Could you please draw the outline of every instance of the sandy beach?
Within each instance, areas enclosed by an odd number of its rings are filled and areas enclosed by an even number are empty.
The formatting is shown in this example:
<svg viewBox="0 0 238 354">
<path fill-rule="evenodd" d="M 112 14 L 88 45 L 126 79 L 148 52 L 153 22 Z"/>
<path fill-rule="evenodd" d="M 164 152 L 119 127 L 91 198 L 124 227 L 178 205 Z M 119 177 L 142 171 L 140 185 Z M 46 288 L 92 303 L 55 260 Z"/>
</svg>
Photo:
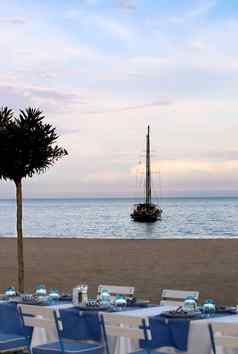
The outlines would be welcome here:
<svg viewBox="0 0 238 354">
<path fill-rule="evenodd" d="M 26 291 L 31 291 L 37 282 L 43 282 L 48 287 L 57 287 L 62 290 L 67 291 L 80 282 L 88 282 L 90 297 L 95 295 L 99 283 L 136 286 L 136 293 L 139 298 L 149 299 L 154 302 L 159 302 L 161 289 L 166 288 L 200 290 L 201 300 L 205 298 L 213 298 L 220 303 L 238 303 L 238 270 L 237 266 L 238 254 L 238 239 L 190 240 L 132 240 L 94 239 L 60 239 L 26 238 L 24 242 L 26 287 Z M 0 285 L 1 291 L 11 284 L 16 285 L 16 240 L 12 238 L 0 238 Z"/>
</svg>

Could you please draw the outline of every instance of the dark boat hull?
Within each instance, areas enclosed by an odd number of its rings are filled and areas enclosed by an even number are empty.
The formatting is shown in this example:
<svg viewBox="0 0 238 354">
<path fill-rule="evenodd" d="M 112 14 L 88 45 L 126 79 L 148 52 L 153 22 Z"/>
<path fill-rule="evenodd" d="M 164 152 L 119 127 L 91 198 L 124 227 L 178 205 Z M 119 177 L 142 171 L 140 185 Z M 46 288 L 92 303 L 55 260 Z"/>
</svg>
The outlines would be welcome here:
<svg viewBox="0 0 238 354">
<path fill-rule="evenodd" d="M 131 214 L 132 219 L 137 222 L 153 222 L 157 221 L 160 217 L 159 216 L 155 216 L 145 215 L 144 216 Z"/>
<path fill-rule="evenodd" d="M 131 218 L 135 221 L 140 222 L 154 222 L 160 219 L 162 213 L 162 209 L 156 205 L 145 206 L 147 205 L 145 204 L 136 204 L 133 211 L 131 214 Z"/>
</svg>

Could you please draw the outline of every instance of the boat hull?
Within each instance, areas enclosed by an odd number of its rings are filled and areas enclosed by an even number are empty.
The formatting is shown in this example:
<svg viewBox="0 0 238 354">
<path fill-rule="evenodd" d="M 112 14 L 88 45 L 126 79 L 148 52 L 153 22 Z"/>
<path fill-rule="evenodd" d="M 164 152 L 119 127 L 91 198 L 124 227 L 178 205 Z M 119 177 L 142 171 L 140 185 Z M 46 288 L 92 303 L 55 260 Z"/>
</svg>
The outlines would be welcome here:
<svg viewBox="0 0 238 354">
<path fill-rule="evenodd" d="M 161 218 L 162 210 L 159 206 L 152 204 L 154 205 L 149 205 L 149 206 L 145 204 L 138 204 L 134 206 L 134 209 L 132 213 L 131 212 L 131 217 L 134 221 L 141 222 L 154 222 Z"/>
</svg>

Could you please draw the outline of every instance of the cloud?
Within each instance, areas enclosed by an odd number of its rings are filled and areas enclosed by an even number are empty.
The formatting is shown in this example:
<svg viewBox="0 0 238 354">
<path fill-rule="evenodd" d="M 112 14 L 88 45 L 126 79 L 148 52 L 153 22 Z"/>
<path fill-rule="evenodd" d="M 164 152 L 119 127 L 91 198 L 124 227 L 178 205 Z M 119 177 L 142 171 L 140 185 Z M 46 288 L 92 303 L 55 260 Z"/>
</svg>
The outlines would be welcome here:
<svg viewBox="0 0 238 354">
<path fill-rule="evenodd" d="M 153 163 L 152 168 L 153 173 L 152 180 L 155 189 L 162 189 L 163 196 L 176 195 L 182 194 L 183 195 L 196 194 L 203 195 L 207 193 L 210 193 L 214 195 L 220 195 L 232 192 L 238 192 L 238 183 L 237 179 L 238 169 L 238 159 L 234 160 L 229 160 L 221 161 L 199 160 L 163 160 Z M 136 166 L 131 169 L 132 176 L 137 176 L 138 180 L 138 185 L 142 185 L 144 179 L 145 167 L 142 163 L 142 165 Z"/>
<path fill-rule="evenodd" d="M 100 182 L 105 188 L 108 182 L 112 191 L 120 184 L 125 193 L 131 189 L 130 169 L 143 149 L 146 126 L 151 123 L 152 146 L 157 144 L 160 161 L 156 167 L 160 168 L 163 179 L 168 182 L 168 191 L 197 188 L 200 177 L 204 188 L 232 186 L 237 190 L 235 179 L 237 175 L 236 157 L 238 120 L 238 107 L 236 93 L 238 89 L 238 50 L 235 44 L 238 31 L 237 21 L 222 16 L 212 19 L 212 10 L 219 6 L 219 1 L 192 1 L 160 6 L 161 2 L 152 1 L 141 14 L 134 9 L 143 3 L 131 0 L 119 1 L 83 0 L 75 3 L 75 8 L 67 11 L 59 2 L 57 19 L 51 15 L 52 7 L 45 4 L 49 16 L 40 16 L 26 6 L 27 18 L 33 19 L 25 26 L 11 26 L 10 22 L 21 25 L 24 19 L 19 16 L 0 18 L 1 32 L 0 45 L 4 52 L 0 59 L 0 90 L 1 102 L 17 109 L 30 105 L 40 106 L 62 134 L 63 142 L 70 151 L 70 157 L 58 166 L 52 178 L 46 176 L 46 182 L 70 185 L 70 189 L 84 192 L 87 188 L 87 178 L 90 177 L 90 190 L 100 190 Z M 127 16 L 122 11 L 133 12 L 133 16 Z M 42 193 L 48 189 L 44 187 Z"/>
<path fill-rule="evenodd" d="M 71 102 L 76 100 L 79 101 L 81 97 L 81 96 L 77 94 L 72 92 L 47 88 L 48 87 L 33 86 L 13 85 L 9 85 L 5 84 L 4 86 L 1 82 L 0 87 L 2 91 L 7 90 L 11 91 L 23 96 L 28 97 L 36 96 L 37 97 L 46 99 L 52 99 L 56 101 L 67 101 Z"/>
<path fill-rule="evenodd" d="M 176 178 L 182 176 L 187 178 L 194 174 L 201 174 L 203 173 L 208 175 L 211 174 L 214 176 L 214 174 L 218 174 L 229 175 L 231 171 L 238 171 L 238 156 L 237 159 L 233 160 L 216 161 L 202 160 L 163 160 L 156 162 L 152 162 L 152 172 L 157 173 L 160 171 L 165 174 L 171 178 L 171 176 L 177 176 L 173 178 Z M 132 168 L 131 172 L 134 176 L 137 173 L 141 174 L 145 172 L 145 164 L 141 164 Z"/>
<path fill-rule="evenodd" d="M 192 17 L 192 18 L 195 17 L 202 16 L 207 14 L 216 7 L 217 3 L 217 0 L 205 0 L 198 2 L 198 5 L 193 8 L 186 13 L 185 14 L 185 18 Z"/>
<path fill-rule="evenodd" d="M 190 9 L 184 11 L 182 14 L 169 17 L 168 20 L 171 24 L 172 23 L 180 25 L 186 22 L 195 20 L 195 19 L 203 17 L 207 15 L 215 8 L 217 4 L 217 0 L 202 0 L 204 1 L 199 1 L 195 4 L 191 1 L 192 5 Z"/>
<path fill-rule="evenodd" d="M 66 10 L 65 14 L 64 15 L 66 19 L 71 20 L 77 20 L 84 16 L 85 16 L 85 12 L 84 12 L 80 9 L 76 8 L 78 9 L 70 9 Z"/>
<path fill-rule="evenodd" d="M 79 6 L 78 8 L 72 9 L 67 10 L 66 15 L 67 17 L 72 18 L 78 17 L 81 12 L 82 8 L 84 10 L 92 10 L 96 9 L 99 10 L 103 10 L 108 9 L 106 10 L 115 9 L 119 9 L 127 12 L 131 12 L 136 10 L 137 8 L 137 4 L 138 0 L 112 0 L 112 2 L 106 2 L 106 4 L 97 0 L 81 0 L 78 2 Z"/>
<path fill-rule="evenodd" d="M 132 111 L 141 110 L 148 108 L 158 107 L 166 105 L 165 106 L 172 104 L 171 103 L 171 102 L 167 100 L 159 100 L 157 101 L 156 101 L 148 103 L 140 104 L 121 107 L 110 108 L 106 110 L 101 110 L 89 111 L 85 111 L 84 114 L 102 114 L 115 113 Z"/>
<path fill-rule="evenodd" d="M 95 29 L 105 35 L 116 38 L 123 41 L 129 41 L 133 39 L 134 34 L 128 23 L 124 23 L 120 20 L 116 18 L 112 17 L 110 13 L 104 13 L 99 11 L 95 12 L 88 12 L 84 10 L 80 9 L 71 9 L 66 11 L 65 18 L 73 21 L 77 21 L 78 25 L 85 28 L 90 30 Z"/>
<path fill-rule="evenodd" d="M 228 94 L 236 91 L 238 85 L 234 75 L 238 74 L 237 55 L 234 51 L 235 34 L 238 30 L 238 25 L 226 26 L 226 34 L 221 33 L 220 25 L 200 28 L 196 35 L 188 38 L 184 36 L 175 42 L 171 40 L 171 33 L 161 29 L 160 37 L 149 28 L 140 27 L 138 23 L 125 21 L 119 17 L 115 18 L 111 14 L 94 13 L 87 15 L 78 8 L 75 11 L 75 24 L 80 32 L 80 25 L 90 28 L 90 32 L 99 30 L 115 39 L 116 38 L 129 45 L 129 50 L 122 49 L 118 50 L 118 54 L 111 50 L 111 41 L 101 47 L 98 43 L 73 41 L 64 34 L 56 38 L 50 30 L 47 34 L 42 32 L 37 41 L 37 46 L 30 34 L 27 38 L 19 36 L 19 41 L 10 37 L 4 36 L 6 40 L 2 39 L 13 67 L 13 75 L 20 75 L 18 70 L 22 70 L 21 76 L 25 84 L 30 84 L 34 81 L 46 86 L 44 79 L 48 80 L 50 85 L 54 84 L 64 86 L 65 82 L 71 86 L 74 82 L 76 87 L 93 89 L 112 92 L 116 95 L 127 97 L 134 95 L 138 102 L 143 95 L 146 102 L 153 100 L 153 96 L 160 96 L 171 97 L 171 101 L 177 101 L 177 97 L 188 97 L 202 95 L 209 97 L 213 95 L 215 91 L 227 90 Z M 225 42 L 227 47 L 226 51 L 221 50 Z M 141 28 L 145 28 L 145 34 L 141 33 Z M 219 40 L 221 45 L 216 45 Z"/>
<path fill-rule="evenodd" d="M 76 101 L 80 103 L 81 97 L 81 96 L 77 94 L 76 93 L 52 89 L 41 87 L 29 87 L 24 89 L 25 95 L 36 96 L 37 98 L 41 98 L 47 100 L 47 99 L 56 101 L 61 102 L 67 102 L 71 103 Z"/>
<path fill-rule="evenodd" d="M 22 25 L 26 24 L 26 20 L 25 18 L 17 17 L 0 17 L 0 26 L 1 24 L 18 25 Z"/>
<path fill-rule="evenodd" d="M 36 86 L 28 86 L 17 84 L 5 84 L 1 83 L 0 86 L 1 101 L 3 105 L 8 105 L 17 109 L 25 107 L 23 106 L 33 105 L 38 106 L 45 110 L 49 112 L 62 112 L 66 111 L 70 108 L 75 104 L 81 104 L 84 100 L 81 95 L 74 92 L 70 92 L 69 90 L 61 90 L 51 89 L 46 87 Z"/>
<path fill-rule="evenodd" d="M 201 114 L 201 120 L 203 120 L 203 115 L 205 115 L 206 119 L 208 114 L 214 113 L 219 114 L 225 114 L 238 113 L 238 102 L 234 99 L 230 98 L 226 98 L 221 99 L 219 98 L 215 99 L 215 97 L 212 99 L 208 99 L 197 97 L 197 98 L 193 97 L 191 98 L 187 98 L 181 99 L 174 103 L 174 107 L 175 111 L 179 114 L 183 114 L 190 115 L 195 113 L 197 114 Z"/>
<path fill-rule="evenodd" d="M 217 151 L 208 151 L 207 154 L 207 158 L 211 159 L 212 160 L 233 161 L 237 161 L 238 159 L 238 151 L 234 149 L 232 150 L 231 150 L 227 149 L 229 150 Z"/>
<path fill-rule="evenodd" d="M 136 0 L 116 0 L 116 4 L 120 9 L 125 10 L 131 12 L 133 11 L 134 12 L 137 8 Z"/>
<path fill-rule="evenodd" d="M 127 41 L 132 39 L 133 35 L 130 29 L 126 26 L 115 20 L 108 18 L 103 17 L 95 16 L 93 20 L 93 24 L 101 30 L 112 36 L 116 37 L 122 40 L 126 40 Z"/>
<path fill-rule="evenodd" d="M 75 128 L 69 129 L 65 128 L 63 129 L 59 129 L 59 134 L 66 135 L 78 134 L 80 131 L 80 129 L 73 129 Z"/>
</svg>

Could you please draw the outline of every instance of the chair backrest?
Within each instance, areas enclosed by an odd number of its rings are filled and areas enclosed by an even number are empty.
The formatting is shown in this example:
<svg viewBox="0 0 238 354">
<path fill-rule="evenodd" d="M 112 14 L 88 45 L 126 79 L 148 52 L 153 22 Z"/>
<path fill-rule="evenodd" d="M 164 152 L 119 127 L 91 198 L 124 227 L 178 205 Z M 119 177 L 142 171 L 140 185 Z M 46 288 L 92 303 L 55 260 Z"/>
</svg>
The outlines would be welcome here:
<svg viewBox="0 0 238 354">
<path fill-rule="evenodd" d="M 213 322 L 209 324 L 209 329 L 212 346 L 214 354 L 216 354 L 216 352 L 217 346 L 221 346 L 225 348 L 238 348 L 238 327 L 237 323 L 214 322 Z"/>
<path fill-rule="evenodd" d="M 192 297 L 196 300 L 198 300 L 199 296 L 199 292 L 197 291 L 187 291 L 177 290 L 163 289 L 161 295 L 161 299 L 160 304 L 163 305 L 178 305 L 178 306 L 182 305 L 185 299 L 189 296 L 194 296 Z"/>
<path fill-rule="evenodd" d="M 30 305 L 20 304 L 18 307 L 22 316 L 23 321 L 25 326 L 28 327 L 35 327 L 42 328 L 48 330 L 53 330 L 54 332 L 57 330 L 56 321 L 56 314 L 54 310 L 46 307 L 34 305 Z"/>
<path fill-rule="evenodd" d="M 105 313 L 101 315 L 101 317 L 106 336 L 125 337 L 136 340 L 144 340 L 151 339 L 151 334 L 145 318 L 141 317 L 130 316 L 113 314 L 109 313 Z"/>
<path fill-rule="evenodd" d="M 112 298 L 114 298 L 117 294 L 121 294 L 125 296 L 133 296 L 135 292 L 135 288 L 133 287 L 124 286 L 106 285 L 99 285 L 98 288 L 98 293 L 99 295 L 102 289 L 107 289 L 109 292 Z"/>
</svg>

